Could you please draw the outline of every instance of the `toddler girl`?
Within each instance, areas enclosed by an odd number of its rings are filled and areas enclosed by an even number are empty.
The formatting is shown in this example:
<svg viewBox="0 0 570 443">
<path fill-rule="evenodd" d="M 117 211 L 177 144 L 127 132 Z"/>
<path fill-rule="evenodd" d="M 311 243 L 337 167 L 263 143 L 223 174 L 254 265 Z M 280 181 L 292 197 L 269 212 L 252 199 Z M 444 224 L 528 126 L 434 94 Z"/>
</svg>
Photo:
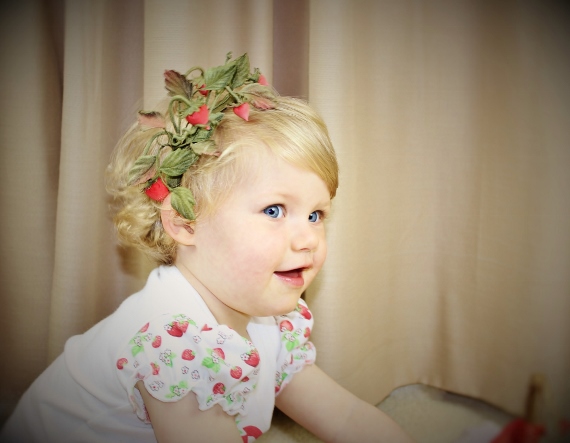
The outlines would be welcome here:
<svg viewBox="0 0 570 443">
<path fill-rule="evenodd" d="M 118 145 L 109 168 L 109 190 L 113 197 L 116 227 L 122 242 L 144 250 L 161 265 L 151 273 L 144 289 L 126 299 L 115 312 L 83 334 L 69 339 L 61 356 L 31 385 L 3 430 L 2 441 L 13 442 L 183 442 L 251 442 L 269 429 L 274 405 L 325 441 L 410 441 L 400 428 L 380 411 L 350 394 L 314 365 L 316 349 L 309 340 L 314 317 L 300 296 L 321 268 L 326 256 L 325 223 L 338 183 L 338 165 L 324 123 L 306 103 L 296 99 L 277 96 L 257 69 L 251 73 L 247 54 L 212 69 L 192 68 L 185 76 L 171 70 L 164 73 L 170 98 L 164 112 L 144 112 Z"/>
</svg>

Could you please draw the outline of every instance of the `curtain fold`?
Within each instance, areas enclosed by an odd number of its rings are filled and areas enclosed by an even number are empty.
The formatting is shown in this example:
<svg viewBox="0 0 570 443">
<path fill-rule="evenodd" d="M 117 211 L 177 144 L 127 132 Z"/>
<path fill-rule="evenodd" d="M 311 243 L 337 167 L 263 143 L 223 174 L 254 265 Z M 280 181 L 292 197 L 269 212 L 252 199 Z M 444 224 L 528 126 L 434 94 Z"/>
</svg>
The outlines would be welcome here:
<svg viewBox="0 0 570 443">
<path fill-rule="evenodd" d="M 341 185 L 328 231 L 330 255 L 317 283 L 309 289 L 307 300 L 317 313 L 314 339 L 319 350 L 319 363 L 341 383 L 376 404 L 396 386 L 420 382 L 487 400 L 514 413 L 523 413 L 528 382 L 532 372 L 544 373 L 548 382 L 548 414 L 553 417 L 567 410 L 570 396 L 568 330 L 570 253 L 570 201 L 565 197 L 570 184 L 569 109 L 567 77 L 570 72 L 564 9 L 559 2 L 496 3 L 468 2 L 329 2 L 311 1 L 309 98 L 328 122 L 341 166 Z"/>
<path fill-rule="evenodd" d="M 142 23 L 143 13 L 141 1 L 127 1 L 118 5 L 114 2 L 65 2 L 63 92 L 61 135 L 61 152 L 54 251 L 55 261 L 49 316 L 49 359 L 53 359 L 62 352 L 65 340 L 71 335 L 80 333 L 113 311 L 125 295 L 122 291 L 129 282 L 129 278 L 116 271 L 121 269 L 116 245 L 111 240 L 114 234 L 108 213 L 108 201 L 104 186 L 105 171 L 112 149 L 120 136 L 132 122 L 128 116 L 135 114 L 142 94 L 142 47 L 144 37 Z"/>
<path fill-rule="evenodd" d="M 180 0 L 165 2 L 157 0 L 145 0 L 145 29 L 144 70 L 145 76 L 144 103 L 145 107 L 151 108 L 165 96 L 163 75 L 164 69 L 174 69 L 184 73 L 192 66 L 210 67 L 223 64 L 227 53 L 232 51 L 234 58 L 248 51 L 252 65 L 260 68 L 268 78 L 272 77 L 273 50 L 273 40 L 272 25 L 273 3 L 265 0 L 241 0 L 229 2 L 225 0 L 216 0 L 205 2 Z"/>
<path fill-rule="evenodd" d="M 49 24 L 56 21 L 61 12 L 56 6 L 52 10 L 40 1 L 4 4 L 0 16 L 0 104 L 3 116 L 0 120 L 0 174 L 2 181 L 0 188 L 0 204 L 2 213 L 0 278 L 1 285 L 0 336 L 4 337 L 4 348 L 7 358 L 0 364 L 2 380 L 0 384 L 1 418 L 5 416 L 26 387 L 45 366 L 47 361 L 46 343 L 49 319 L 50 293 L 54 263 L 53 255 L 56 220 L 57 181 L 60 152 L 61 96 L 61 30 Z"/>
<path fill-rule="evenodd" d="M 313 338 L 319 351 L 318 364 L 339 382 L 368 401 L 377 403 L 397 386 L 420 382 L 486 400 L 513 413 L 523 413 L 528 378 L 537 371 L 546 374 L 546 410 L 556 420 L 570 409 L 570 227 L 570 85 L 570 33 L 563 1 L 498 2 L 456 1 L 289 0 L 189 1 L 128 0 L 121 2 L 52 0 L 2 3 L 0 14 L 0 94 L 3 117 L 0 121 L 0 201 L 3 208 L 0 333 L 10 360 L 0 364 L 1 413 L 3 420 L 25 388 L 62 349 L 67 337 L 82 332 L 113 311 L 124 298 L 141 287 L 152 264 L 135 252 L 116 247 L 103 180 L 110 153 L 121 134 L 131 125 L 139 109 L 152 109 L 164 95 L 163 70 L 222 64 L 229 50 L 236 56 L 246 52 L 281 93 L 308 98 L 327 122 L 341 166 L 341 184 L 328 225 L 329 255 L 324 270 L 306 294 L 316 320 Z"/>
</svg>

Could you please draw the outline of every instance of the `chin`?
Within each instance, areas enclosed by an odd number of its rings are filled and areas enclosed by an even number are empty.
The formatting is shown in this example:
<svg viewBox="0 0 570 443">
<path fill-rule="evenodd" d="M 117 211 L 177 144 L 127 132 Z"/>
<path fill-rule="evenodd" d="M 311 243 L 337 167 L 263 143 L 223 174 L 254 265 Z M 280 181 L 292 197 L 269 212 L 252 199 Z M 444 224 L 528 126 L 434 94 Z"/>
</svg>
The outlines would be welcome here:
<svg viewBox="0 0 570 443">
<path fill-rule="evenodd" d="M 291 299 L 288 303 L 281 306 L 279 312 L 271 315 L 275 316 L 280 315 L 285 315 L 290 313 L 296 309 L 299 300 L 301 296 L 301 294 L 300 294 L 296 297 Z"/>
<path fill-rule="evenodd" d="M 269 317 L 289 314 L 296 309 L 298 300 L 299 300 L 300 296 L 293 299 L 287 300 L 287 302 L 285 303 L 274 304 L 270 306 L 265 306 L 264 308 L 254 311 L 256 312 L 251 311 L 246 314 L 257 317 Z"/>
</svg>

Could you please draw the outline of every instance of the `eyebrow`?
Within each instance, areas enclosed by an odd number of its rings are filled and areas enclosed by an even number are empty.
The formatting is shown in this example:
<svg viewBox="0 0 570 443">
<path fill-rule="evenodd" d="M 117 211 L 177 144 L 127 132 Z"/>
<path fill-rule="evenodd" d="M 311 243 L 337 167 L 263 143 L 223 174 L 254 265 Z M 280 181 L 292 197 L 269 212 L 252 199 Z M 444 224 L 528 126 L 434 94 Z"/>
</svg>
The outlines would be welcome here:
<svg viewBox="0 0 570 443">
<path fill-rule="evenodd" d="M 282 199 L 286 200 L 288 199 L 293 200 L 297 200 L 301 199 L 294 194 L 286 192 L 270 192 L 266 193 L 264 192 L 260 195 L 264 198 L 273 199 Z M 332 200 L 327 193 L 327 199 L 324 199 L 317 202 L 316 207 L 326 207 L 331 206 Z"/>
</svg>

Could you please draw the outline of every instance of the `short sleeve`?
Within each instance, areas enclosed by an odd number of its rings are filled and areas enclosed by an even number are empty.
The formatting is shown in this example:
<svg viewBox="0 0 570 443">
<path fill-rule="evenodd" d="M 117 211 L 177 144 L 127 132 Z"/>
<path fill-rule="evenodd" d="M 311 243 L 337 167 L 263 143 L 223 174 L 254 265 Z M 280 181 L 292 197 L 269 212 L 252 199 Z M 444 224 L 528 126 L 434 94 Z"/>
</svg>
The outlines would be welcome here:
<svg viewBox="0 0 570 443">
<path fill-rule="evenodd" d="M 294 374 L 302 370 L 305 365 L 314 363 L 316 358 L 316 350 L 313 344 L 309 340 L 314 321 L 313 317 L 304 300 L 300 299 L 295 310 L 289 314 L 275 317 L 279 328 L 280 333 L 281 347 L 278 355 L 275 390 L 277 396 L 282 390 L 291 380 Z"/>
<path fill-rule="evenodd" d="M 227 326 L 199 324 L 184 314 L 166 314 L 157 317 L 142 327 L 123 349 L 115 361 L 119 380 L 128 393 L 130 402 L 137 416 L 146 422 L 150 421 L 139 393 L 135 386 L 138 381 L 142 380 L 149 393 L 158 400 L 165 402 L 176 402 L 192 391 L 196 396 L 201 410 L 208 409 L 218 403 L 226 413 L 246 415 L 245 404 L 249 394 L 255 387 L 258 374 L 259 353 L 252 343 Z"/>
</svg>

